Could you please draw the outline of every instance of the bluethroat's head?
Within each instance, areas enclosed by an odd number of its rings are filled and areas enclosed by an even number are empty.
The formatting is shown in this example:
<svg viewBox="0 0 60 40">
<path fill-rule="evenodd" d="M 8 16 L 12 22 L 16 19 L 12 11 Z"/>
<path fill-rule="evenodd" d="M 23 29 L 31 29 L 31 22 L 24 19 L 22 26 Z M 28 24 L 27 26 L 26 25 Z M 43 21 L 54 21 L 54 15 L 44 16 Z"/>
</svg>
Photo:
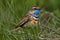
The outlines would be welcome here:
<svg viewBox="0 0 60 40">
<path fill-rule="evenodd" d="M 40 11 L 40 7 L 36 6 L 34 6 L 35 7 L 32 7 L 33 12 L 34 10 L 34 14 L 38 15 Z"/>
<path fill-rule="evenodd" d="M 33 16 L 36 18 L 38 18 L 38 14 L 40 13 L 40 7 L 34 6 L 33 8 L 32 6 Z"/>
</svg>

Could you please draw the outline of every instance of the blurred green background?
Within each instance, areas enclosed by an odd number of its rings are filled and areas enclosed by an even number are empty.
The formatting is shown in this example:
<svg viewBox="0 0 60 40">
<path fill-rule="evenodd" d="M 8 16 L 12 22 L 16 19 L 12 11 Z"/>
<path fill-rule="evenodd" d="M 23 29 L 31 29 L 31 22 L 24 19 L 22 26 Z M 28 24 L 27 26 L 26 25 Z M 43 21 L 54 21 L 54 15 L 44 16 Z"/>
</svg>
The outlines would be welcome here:
<svg viewBox="0 0 60 40">
<path fill-rule="evenodd" d="M 53 39 L 57 40 L 60 40 L 60 0 L 0 0 L 0 40 L 55 40 Z M 25 27 L 15 32 L 13 32 L 11 33 L 10 31 L 15 28 L 16 24 L 19 23 L 20 19 L 24 16 L 22 15 L 25 15 L 32 6 L 37 6 L 42 7 L 43 10 L 47 11 L 52 12 L 51 16 L 52 14 L 52 18 L 51 21 L 49 25 L 47 24 L 49 26 L 43 27 L 45 26 L 39 25 L 42 23 L 38 23 L 40 24 L 36 27 L 32 27 L 28 28 L 30 27 Z M 44 16 L 43 15 L 43 17 L 44 17 Z M 48 23 L 49 23 L 49 22 L 48 21 Z"/>
</svg>

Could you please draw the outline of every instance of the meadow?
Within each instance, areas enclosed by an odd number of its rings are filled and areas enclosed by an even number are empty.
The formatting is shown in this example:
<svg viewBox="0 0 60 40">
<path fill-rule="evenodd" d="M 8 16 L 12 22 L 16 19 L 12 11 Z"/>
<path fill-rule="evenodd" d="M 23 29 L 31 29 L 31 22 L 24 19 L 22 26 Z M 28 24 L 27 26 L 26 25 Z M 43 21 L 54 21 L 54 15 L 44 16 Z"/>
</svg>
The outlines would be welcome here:
<svg viewBox="0 0 60 40">
<path fill-rule="evenodd" d="M 0 40 L 60 40 L 60 0 L 0 0 Z M 33 26 L 29 27 L 27 26 L 28 24 L 22 28 L 18 30 L 15 32 L 10 32 L 11 30 L 15 28 L 15 26 L 19 23 L 22 18 L 29 10 L 32 6 L 38 6 L 42 8 L 43 11 L 44 9 L 44 13 L 43 13 L 44 15 L 45 11 L 50 12 L 51 18 L 49 22 L 49 18 L 44 21 L 46 21 L 45 24 L 46 24 L 45 26 L 43 20 L 45 19 L 42 19 L 42 17 L 44 18 L 47 17 L 46 15 L 45 17 L 43 16 L 42 15 L 41 20 L 40 18 L 38 23 L 34 28 Z"/>
</svg>

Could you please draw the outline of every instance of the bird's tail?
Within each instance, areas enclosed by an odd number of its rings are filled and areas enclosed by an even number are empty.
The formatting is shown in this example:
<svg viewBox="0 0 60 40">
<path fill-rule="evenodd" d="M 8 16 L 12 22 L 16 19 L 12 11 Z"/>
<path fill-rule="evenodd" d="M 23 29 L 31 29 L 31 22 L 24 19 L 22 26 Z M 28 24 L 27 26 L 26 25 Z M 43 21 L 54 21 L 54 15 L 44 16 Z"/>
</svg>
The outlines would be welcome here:
<svg viewBox="0 0 60 40">
<path fill-rule="evenodd" d="M 17 27 L 19 28 L 16 28 L 12 30 L 11 31 L 11 32 L 15 32 L 17 30 L 21 28 L 22 27 Z"/>
</svg>

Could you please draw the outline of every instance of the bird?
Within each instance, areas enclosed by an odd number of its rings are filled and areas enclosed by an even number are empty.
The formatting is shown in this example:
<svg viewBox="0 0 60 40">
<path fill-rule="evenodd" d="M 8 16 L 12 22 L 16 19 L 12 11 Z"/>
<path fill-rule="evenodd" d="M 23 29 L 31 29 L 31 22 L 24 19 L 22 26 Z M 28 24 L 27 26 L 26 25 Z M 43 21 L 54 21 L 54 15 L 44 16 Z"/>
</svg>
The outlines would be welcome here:
<svg viewBox="0 0 60 40">
<path fill-rule="evenodd" d="M 33 6 L 27 13 L 27 14 L 23 16 L 22 20 L 16 25 L 15 29 L 11 30 L 14 31 L 15 31 L 21 28 L 23 28 L 24 25 L 29 22 L 30 23 L 37 23 L 38 21 L 40 11 L 40 7 L 36 6 Z"/>
</svg>

